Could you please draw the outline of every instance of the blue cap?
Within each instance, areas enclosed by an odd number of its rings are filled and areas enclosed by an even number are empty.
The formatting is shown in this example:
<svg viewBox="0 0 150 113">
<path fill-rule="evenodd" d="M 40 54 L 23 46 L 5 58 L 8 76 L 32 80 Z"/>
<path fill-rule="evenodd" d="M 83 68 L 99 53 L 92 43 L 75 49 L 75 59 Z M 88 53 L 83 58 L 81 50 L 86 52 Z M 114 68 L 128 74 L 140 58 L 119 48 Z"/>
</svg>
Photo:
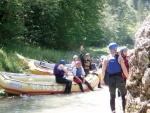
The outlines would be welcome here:
<svg viewBox="0 0 150 113">
<path fill-rule="evenodd" d="M 122 51 L 127 50 L 129 49 L 126 47 L 122 47 L 120 50 L 120 52 L 124 52 Z"/>
<path fill-rule="evenodd" d="M 109 50 L 113 50 L 117 48 L 119 46 L 115 43 L 110 43 L 109 46 Z"/>
<path fill-rule="evenodd" d="M 60 63 L 61 64 L 65 65 L 66 63 L 66 61 L 65 60 L 61 60 Z"/>
</svg>

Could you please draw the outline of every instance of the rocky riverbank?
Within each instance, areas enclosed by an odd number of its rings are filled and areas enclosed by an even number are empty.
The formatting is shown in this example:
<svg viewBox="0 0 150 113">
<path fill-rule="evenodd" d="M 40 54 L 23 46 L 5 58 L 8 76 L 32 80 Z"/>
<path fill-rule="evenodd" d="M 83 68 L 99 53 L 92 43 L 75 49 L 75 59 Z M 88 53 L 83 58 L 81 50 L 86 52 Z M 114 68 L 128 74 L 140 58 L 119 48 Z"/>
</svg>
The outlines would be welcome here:
<svg viewBox="0 0 150 113">
<path fill-rule="evenodd" d="M 129 61 L 130 69 L 130 74 L 128 78 L 127 85 L 128 92 L 127 95 L 127 113 L 150 113 L 150 17 L 149 15 L 143 23 L 143 24 L 138 30 L 135 34 L 135 42 L 134 51 Z"/>
</svg>

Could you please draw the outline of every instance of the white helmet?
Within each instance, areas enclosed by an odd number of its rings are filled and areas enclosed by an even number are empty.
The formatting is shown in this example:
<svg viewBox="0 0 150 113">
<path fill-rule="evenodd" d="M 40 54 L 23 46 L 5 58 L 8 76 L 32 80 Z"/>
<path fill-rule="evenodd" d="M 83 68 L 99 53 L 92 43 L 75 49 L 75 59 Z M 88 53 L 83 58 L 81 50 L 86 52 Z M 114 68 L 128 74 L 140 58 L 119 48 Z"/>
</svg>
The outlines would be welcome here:
<svg viewBox="0 0 150 113">
<path fill-rule="evenodd" d="M 75 55 L 74 54 L 73 59 L 78 57 L 79 56 Z"/>
</svg>

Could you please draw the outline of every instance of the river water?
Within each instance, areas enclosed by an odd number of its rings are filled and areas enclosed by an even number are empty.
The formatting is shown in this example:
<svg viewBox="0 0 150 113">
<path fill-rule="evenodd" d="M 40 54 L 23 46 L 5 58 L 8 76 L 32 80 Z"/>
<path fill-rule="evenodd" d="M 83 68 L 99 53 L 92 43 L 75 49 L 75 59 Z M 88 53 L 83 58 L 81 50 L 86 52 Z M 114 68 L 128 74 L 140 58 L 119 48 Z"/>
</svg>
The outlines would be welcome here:
<svg viewBox="0 0 150 113">
<path fill-rule="evenodd" d="M 109 94 L 108 87 L 104 85 L 102 89 L 97 88 L 96 87 L 94 91 L 91 91 L 83 93 L 79 92 L 80 93 L 64 94 L 46 95 L 30 96 L 16 97 L 1 97 L 0 100 L 0 113 L 111 113 L 110 107 L 109 104 L 109 98 L 110 100 Z M 117 112 L 118 113 L 123 113 L 120 111 L 121 107 L 121 101 L 118 97 L 116 100 L 117 106 L 116 104 Z"/>
</svg>

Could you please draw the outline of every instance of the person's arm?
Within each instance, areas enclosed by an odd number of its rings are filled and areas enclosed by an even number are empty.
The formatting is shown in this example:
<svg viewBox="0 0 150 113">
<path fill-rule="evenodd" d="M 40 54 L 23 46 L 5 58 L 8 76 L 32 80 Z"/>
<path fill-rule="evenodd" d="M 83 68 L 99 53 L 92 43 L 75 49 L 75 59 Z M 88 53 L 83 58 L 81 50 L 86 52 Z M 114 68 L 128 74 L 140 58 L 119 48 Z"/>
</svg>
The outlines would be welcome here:
<svg viewBox="0 0 150 113">
<path fill-rule="evenodd" d="M 85 76 L 85 72 L 83 68 L 84 67 L 81 67 L 82 71 L 82 75 Z"/>
<path fill-rule="evenodd" d="M 79 57 L 81 62 L 83 67 L 84 67 L 85 61 L 85 59 L 82 53 L 79 55 Z"/>
<path fill-rule="evenodd" d="M 83 49 L 84 50 L 83 46 L 80 46 L 80 53 L 79 57 L 83 67 L 85 67 L 85 59 L 82 53 Z"/>
<path fill-rule="evenodd" d="M 90 60 L 90 65 L 89 69 L 92 70 L 93 70 L 91 61 Z"/>
<path fill-rule="evenodd" d="M 72 71 L 73 69 L 76 65 L 76 62 L 74 61 L 72 61 L 71 65 Z"/>
<path fill-rule="evenodd" d="M 125 66 L 123 58 L 120 56 L 119 55 L 118 61 L 121 66 L 122 69 L 125 76 L 128 77 L 128 72 L 126 66 Z"/>
<path fill-rule="evenodd" d="M 106 57 L 103 61 L 102 69 L 101 78 L 101 84 L 104 85 L 104 78 L 106 70 L 108 60 L 107 62 L 107 58 Z"/>
<path fill-rule="evenodd" d="M 83 68 L 84 67 L 81 67 L 82 71 L 83 81 L 84 84 L 85 82 L 85 72 Z"/>
<path fill-rule="evenodd" d="M 76 67 L 74 67 L 72 71 L 74 77 L 75 75 L 76 77 Z"/>
<path fill-rule="evenodd" d="M 71 63 L 71 67 L 73 70 L 74 65 L 74 61 L 72 61 Z"/>
<path fill-rule="evenodd" d="M 66 68 L 65 68 L 62 64 L 60 68 L 64 71 L 66 76 L 68 76 L 68 72 Z"/>
</svg>

